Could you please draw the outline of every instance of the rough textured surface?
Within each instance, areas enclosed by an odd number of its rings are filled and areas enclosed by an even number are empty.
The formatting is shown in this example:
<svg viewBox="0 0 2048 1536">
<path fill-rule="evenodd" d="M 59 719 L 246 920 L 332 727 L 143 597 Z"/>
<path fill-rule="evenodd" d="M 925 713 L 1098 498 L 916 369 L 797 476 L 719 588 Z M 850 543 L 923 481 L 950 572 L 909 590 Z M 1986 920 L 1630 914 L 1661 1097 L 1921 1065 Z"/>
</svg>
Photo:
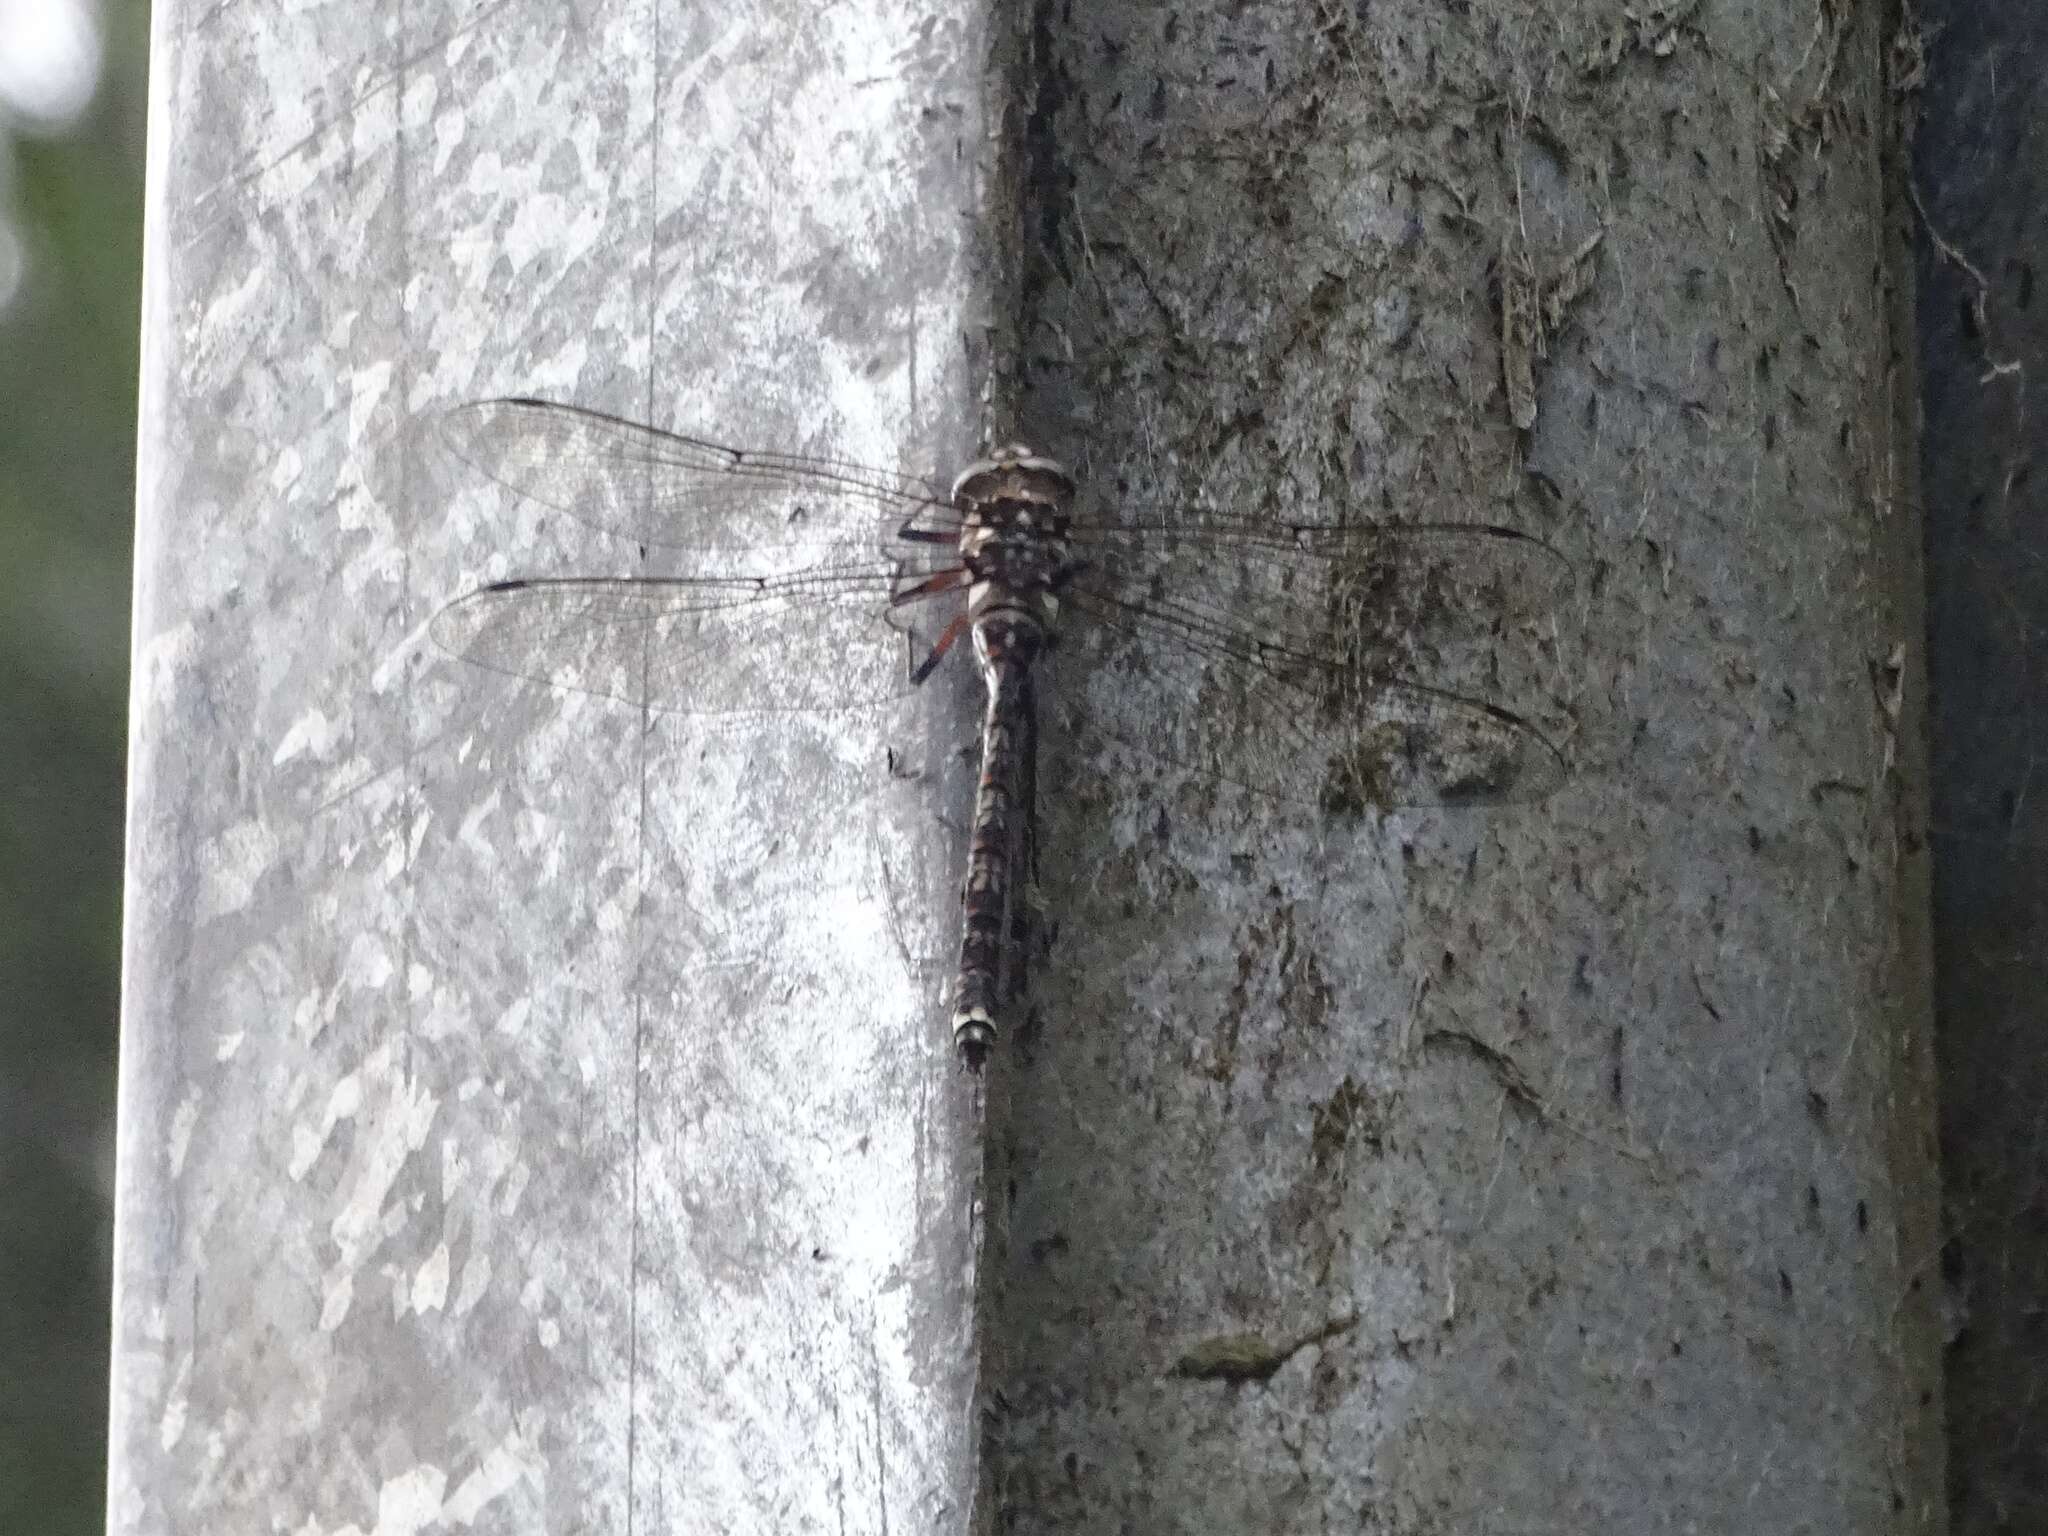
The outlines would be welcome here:
<svg viewBox="0 0 2048 1536">
<path fill-rule="evenodd" d="M 692 7 L 648 0 L 587 4 L 166 4 L 157 7 L 137 602 L 111 1530 L 906 1531 L 963 1519 L 973 1482 L 969 1124 L 949 1053 L 942 994 L 956 920 L 955 815 L 970 785 L 942 691 L 890 718 L 720 729 L 470 672 L 422 644 L 434 608 L 485 576 L 632 568 L 641 556 L 479 485 L 419 427 L 435 407 L 494 392 L 534 392 L 737 439 L 945 472 L 975 443 L 987 304 L 977 221 L 985 41 L 972 9 L 936 4 Z"/>
<path fill-rule="evenodd" d="M 1969 1536 L 2048 1529 L 2048 1429 L 2042 1405 L 2048 1358 L 2041 1308 L 2048 1286 L 2041 1106 L 2048 1097 L 2042 999 L 2048 996 L 2048 806 L 2037 786 L 2048 615 L 2048 485 L 2034 469 L 2043 416 L 2037 386 L 2048 357 L 2048 306 L 2035 307 L 2034 292 L 2048 230 L 2048 130 L 2042 63 L 2048 55 L 2048 10 L 1942 2 L 1921 6 L 1926 91 L 1915 165 L 1922 206 L 1920 315 L 1926 379 L 1925 495 L 1929 562 L 1937 997 L 1942 1073 L 1947 1232 L 1941 1270 L 1948 1300 L 1950 1465 L 1954 1529 Z"/>
<path fill-rule="evenodd" d="M 481 576 L 635 560 L 474 486 L 414 428 L 432 406 L 507 388 L 929 471 L 976 430 L 983 292 L 982 36 L 940 11 L 695 12 L 638 1 L 575 7 L 161 9 L 139 579 L 112 1528 L 882 1531 L 964 1524 L 978 1428 L 992 1453 L 983 1524 L 1020 1530 L 1931 1531 L 1941 1514 L 1922 938 L 1914 539 L 1897 408 L 1879 21 L 1840 4 L 1394 4 L 1038 11 L 1043 90 L 1022 137 L 1021 426 L 1105 493 L 1510 522 L 1552 538 L 1578 565 L 1574 595 L 1467 681 L 1544 721 L 1576 767 L 1552 801 L 1505 812 L 1286 823 L 1166 767 L 1119 784 L 1053 734 L 1032 1006 L 1000 1073 L 1002 1284 L 988 1296 L 994 1390 L 970 1404 L 968 1146 L 941 1007 L 966 780 L 942 702 L 862 726 L 714 729 L 459 673 L 416 643 L 432 608 Z M 1083 648 L 1051 684 L 1063 709 L 1114 709 Z"/>
<path fill-rule="evenodd" d="M 1046 76 L 1031 134 L 1025 427 L 1105 495 L 1199 497 L 1245 510 L 1508 521 L 1554 540 L 1577 564 L 1578 588 L 1548 622 L 1509 629 L 1478 686 L 1545 721 L 1565 742 L 1576 776 L 1548 803 L 1501 812 L 1286 824 L 1161 766 L 1129 783 L 1055 744 L 1042 867 L 1046 941 L 1012 1079 L 1005 1284 L 995 1328 L 993 1447 L 1006 1530 L 1929 1532 L 1941 1524 L 1921 794 L 1918 564 L 1888 183 L 1887 34 L 1870 6 L 1376 1 L 1372 5 L 1040 6 Z M 1100 709 L 1116 701 L 1062 676 L 1048 690 Z"/>
</svg>

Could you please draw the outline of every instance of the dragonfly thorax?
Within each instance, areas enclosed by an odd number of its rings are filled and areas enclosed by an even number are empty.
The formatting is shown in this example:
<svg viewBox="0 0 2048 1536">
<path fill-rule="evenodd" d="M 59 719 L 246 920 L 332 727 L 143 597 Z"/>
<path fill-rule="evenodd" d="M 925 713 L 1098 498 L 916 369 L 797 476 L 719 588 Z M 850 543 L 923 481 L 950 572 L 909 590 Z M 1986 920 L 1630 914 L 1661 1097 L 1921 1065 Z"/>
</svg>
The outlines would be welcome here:
<svg viewBox="0 0 2048 1536">
<path fill-rule="evenodd" d="M 1072 501 L 1076 483 L 1058 459 L 1036 454 L 1024 444 L 1011 444 L 994 451 L 989 457 L 968 464 L 955 479 L 951 494 L 954 505 L 968 515 L 975 507 L 997 499 L 1026 499 L 1064 509 Z"/>
<path fill-rule="evenodd" d="M 1075 482 L 1058 461 L 1035 454 L 1022 445 L 1012 445 L 964 469 L 953 485 L 953 501 L 962 518 L 959 545 L 961 561 L 971 574 L 968 611 L 976 652 L 985 666 L 996 656 L 1029 662 L 1057 621 L 1060 592 L 1074 569 L 1067 529 Z"/>
</svg>

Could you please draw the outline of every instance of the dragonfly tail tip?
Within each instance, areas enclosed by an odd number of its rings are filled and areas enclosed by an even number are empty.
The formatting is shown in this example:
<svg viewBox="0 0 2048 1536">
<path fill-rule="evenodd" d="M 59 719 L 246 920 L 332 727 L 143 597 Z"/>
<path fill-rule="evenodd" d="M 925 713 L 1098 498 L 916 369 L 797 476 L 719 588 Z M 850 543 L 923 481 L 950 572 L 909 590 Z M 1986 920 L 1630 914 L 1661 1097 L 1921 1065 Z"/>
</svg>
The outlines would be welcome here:
<svg viewBox="0 0 2048 1536">
<path fill-rule="evenodd" d="M 963 1064 L 971 1073 L 979 1073 L 994 1046 L 996 1034 L 992 1021 L 980 1009 L 955 1018 L 955 1044 Z"/>
</svg>

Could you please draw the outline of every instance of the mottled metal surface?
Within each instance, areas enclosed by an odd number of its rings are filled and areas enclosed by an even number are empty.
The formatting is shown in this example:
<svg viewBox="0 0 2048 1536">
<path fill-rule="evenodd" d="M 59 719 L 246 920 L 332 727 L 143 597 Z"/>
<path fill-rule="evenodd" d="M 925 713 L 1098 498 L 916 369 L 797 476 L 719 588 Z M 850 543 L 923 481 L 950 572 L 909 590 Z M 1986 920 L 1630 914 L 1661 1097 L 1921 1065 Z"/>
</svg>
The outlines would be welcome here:
<svg viewBox="0 0 2048 1536">
<path fill-rule="evenodd" d="M 930 473 L 977 448 L 987 269 L 978 217 L 987 43 L 974 9 L 938 3 L 700 6 L 668 2 L 219 5 L 157 6 L 140 491 L 111 1530 L 892 1531 L 958 1528 L 974 1482 L 969 1198 L 978 1159 L 945 1023 L 944 984 L 971 776 L 952 751 L 973 703 L 935 691 L 892 715 L 725 729 L 467 671 L 423 644 L 426 617 L 476 580 L 638 560 L 469 476 L 417 426 L 436 406 L 512 390 Z"/>
<path fill-rule="evenodd" d="M 1286 518 L 1304 507 L 1516 523 L 1563 546 L 1579 581 L 1552 621 L 1513 627 L 1478 685 L 1539 702 L 1573 762 L 1572 781 L 1532 808 L 1293 822 L 1171 774 L 1112 780 L 1048 722 L 1038 982 L 1011 1071 L 1004 1288 L 991 1324 L 992 1459 L 1011 1531 L 1924 1532 L 1941 1527 L 1919 709 L 1918 574 L 1895 205 L 1886 201 L 1886 34 L 1869 6 L 1371 3 L 1040 9 L 1045 68 L 1027 163 L 1033 241 L 1022 432 L 1097 485 Z M 1053 658 L 1044 697 L 1106 687 L 1071 650 Z"/>
<path fill-rule="evenodd" d="M 2041 1326 L 2048 1262 L 2042 1191 L 2048 1167 L 2040 1107 L 2048 1098 L 2043 999 L 2048 997 L 2048 801 L 2040 793 L 2040 726 L 2048 684 L 2048 484 L 2036 464 L 2045 416 L 2038 389 L 2048 362 L 2048 308 L 2034 294 L 2048 244 L 2048 9 L 1939 1 L 1920 6 L 1927 46 L 1900 63 L 1926 72 L 1915 164 L 1920 203 L 1921 342 L 1924 350 L 1937 982 L 1947 1226 L 1940 1271 L 1946 1309 L 1952 1521 L 1965 1536 L 2048 1529 L 2048 1338 Z"/>
</svg>

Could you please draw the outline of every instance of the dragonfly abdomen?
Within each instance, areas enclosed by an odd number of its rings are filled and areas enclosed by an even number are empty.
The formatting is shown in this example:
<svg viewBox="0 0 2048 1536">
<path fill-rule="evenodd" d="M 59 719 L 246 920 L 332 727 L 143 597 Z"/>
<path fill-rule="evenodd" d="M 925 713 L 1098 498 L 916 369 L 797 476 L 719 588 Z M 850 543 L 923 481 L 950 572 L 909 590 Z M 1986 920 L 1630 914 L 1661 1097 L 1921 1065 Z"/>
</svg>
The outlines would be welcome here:
<svg viewBox="0 0 2048 1536">
<path fill-rule="evenodd" d="M 1019 814 L 1029 780 L 1032 742 L 1030 669 L 1044 637 L 1027 618 L 977 626 L 975 638 L 988 689 L 982 760 L 963 897 L 963 927 L 953 1021 L 956 1045 L 966 1066 L 977 1071 L 997 1040 L 1004 976 L 1005 942 L 1014 887 L 1016 857 L 1024 829 Z M 1012 630 L 1028 632 L 1027 640 Z"/>
</svg>

